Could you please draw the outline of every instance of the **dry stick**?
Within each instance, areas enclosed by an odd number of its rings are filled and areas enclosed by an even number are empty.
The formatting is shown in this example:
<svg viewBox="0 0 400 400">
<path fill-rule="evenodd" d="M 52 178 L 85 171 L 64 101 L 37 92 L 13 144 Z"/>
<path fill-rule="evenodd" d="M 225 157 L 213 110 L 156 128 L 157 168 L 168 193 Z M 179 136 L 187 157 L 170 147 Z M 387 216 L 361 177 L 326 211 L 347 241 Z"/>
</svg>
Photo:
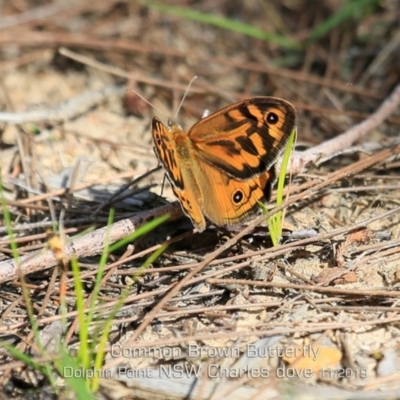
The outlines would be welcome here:
<svg viewBox="0 0 400 400">
<path fill-rule="evenodd" d="M 359 140 L 372 130 L 378 127 L 400 104 L 400 84 L 398 84 L 392 93 L 372 115 L 368 119 L 354 126 L 344 133 L 330 140 L 326 141 L 321 144 L 301 153 L 296 153 L 293 158 L 289 170 L 290 174 L 296 174 L 303 170 L 305 166 L 311 163 L 315 163 L 321 158 L 333 154 L 350 147 L 355 142 Z"/>
<path fill-rule="evenodd" d="M 121 68 L 97 61 L 91 57 L 78 53 L 63 47 L 59 49 L 59 53 L 64 56 L 80 63 L 110 74 L 128 79 L 133 79 L 136 81 L 166 88 L 170 88 L 176 90 L 187 91 L 188 86 L 187 83 L 171 82 L 171 80 L 156 78 L 138 71 L 127 71 Z M 205 92 L 204 88 L 200 88 L 193 85 L 191 88 L 191 93 L 197 93 L 204 94 Z M 217 93 L 217 89 L 214 86 L 213 91 Z M 129 91 L 125 88 L 125 92 Z"/>
<path fill-rule="evenodd" d="M 318 285 L 309 285 L 285 283 L 256 281 L 251 280 L 226 278 L 222 279 L 211 278 L 207 279 L 207 283 L 213 284 L 236 285 L 250 286 L 268 288 L 294 289 L 295 290 L 305 290 L 314 292 L 329 293 L 337 295 L 343 295 L 366 298 L 373 297 L 382 297 L 387 298 L 391 297 L 395 298 L 399 298 L 400 294 L 398 291 L 378 290 L 371 289 L 361 290 L 344 289 L 331 287 L 326 287 Z"/>
<path fill-rule="evenodd" d="M 29 23 L 36 20 L 42 20 L 51 17 L 55 18 L 54 16 L 57 14 L 67 10 L 74 6 L 72 2 L 68 2 L 59 1 L 54 4 L 46 5 L 41 7 L 37 7 L 16 15 L 12 15 L 7 17 L 2 17 L 0 21 L 0 30 L 6 29 L 9 30 L 15 26 L 20 26 L 20 25 Z"/>
<path fill-rule="evenodd" d="M 68 193 L 74 193 L 84 189 L 98 185 L 116 181 L 120 179 L 130 178 L 135 174 L 135 170 L 123 172 L 109 177 L 99 179 L 98 181 L 86 182 L 75 186 L 73 190 L 69 190 L 65 188 L 56 189 L 50 192 L 42 193 L 27 199 L 23 199 L 19 200 L 20 206 L 34 202 L 38 202 L 44 200 L 48 198 L 53 198 L 57 196 L 62 196 Z M 1 206 L 0 211 L 1 213 Z"/>
<path fill-rule="evenodd" d="M 17 113 L 13 112 L 0 112 L 0 122 L 5 122 L 9 124 L 38 123 L 37 122 L 65 121 L 72 119 L 83 114 L 93 107 L 108 99 L 112 95 L 120 96 L 126 93 L 126 88 L 114 85 L 110 85 L 99 89 L 87 91 L 78 96 L 58 104 L 52 109 L 32 110 L 30 111 Z"/>
<path fill-rule="evenodd" d="M 107 236 L 107 243 L 112 244 L 119 240 L 124 238 L 133 232 L 139 227 L 147 222 L 152 220 L 157 217 L 169 214 L 171 219 L 177 219 L 182 213 L 177 204 L 175 208 L 170 205 L 157 208 L 148 212 L 143 212 L 131 218 L 119 221 L 109 226 L 96 230 L 73 241 L 66 246 L 65 254 L 67 261 L 73 258 L 77 258 L 97 255 L 103 253 L 105 239 Z M 20 258 L 18 263 L 14 260 L 7 260 L 0 263 L 0 283 L 17 278 L 19 273 L 26 274 L 52 267 L 58 265 L 58 261 L 54 256 L 53 252 L 49 250 L 45 251 L 42 250 L 33 254 L 28 254 Z"/>
<path fill-rule="evenodd" d="M 109 219 L 105 217 L 98 217 L 95 221 L 89 217 L 81 218 L 69 219 L 65 221 L 65 225 L 72 225 L 76 228 L 69 228 L 67 233 L 76 233 L 78 230 L 77 226 L 79 226 L 81 233 L 81 230 L 94 225 L 94 224 L 98 225 L 101 223 L 106 223 Z M 19 224 L 13 227 L 13 232 L 24 231 L 30 231 L 36 229 L 43 229 L 55 226 L 53 221 L 46 220 L 37 223 L 33 223 Z M 37 235 L 31 235 L 20 237 L 15 239 L 15 243 L 23 243 L 32 240 L 32 236 L 34 237 L 33 240 L 39 240 L 43 238 L 46 234 L 39 234 Z M 4 246 L 9 245 L 11 239 L 7 239 L 0 242 L 0 246 Z M 7 227 L 0 227 L 0 235 L 7 233 Z M 7 201 L 7 204 L 12 206 L 11 202 Z M 27 208 L 31 208 L 28 205 Z"/>
</svg>

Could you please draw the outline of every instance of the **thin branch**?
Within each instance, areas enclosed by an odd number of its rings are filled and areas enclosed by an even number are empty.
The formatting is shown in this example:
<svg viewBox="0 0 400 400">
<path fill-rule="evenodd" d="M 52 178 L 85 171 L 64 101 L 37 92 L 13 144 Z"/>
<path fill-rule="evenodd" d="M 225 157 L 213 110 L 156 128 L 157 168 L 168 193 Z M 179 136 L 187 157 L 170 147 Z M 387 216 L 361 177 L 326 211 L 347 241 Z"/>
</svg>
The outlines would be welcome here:
<svg viewBox="0 0 400 400">
<path fill-rule="evenodd" d="M 168 205 L 147 212 L 143 212 L 131 218 L 122 220 L 115 223 L 92 232 L 76 239 L 67 245 L 65 251 L 65 256 L 68 261 L 74 258 L 87 257 L 101 254 L 104 250 L 104 245 L 106 238 L 109 245 L 110 245 L 134 232 L 137 228 L 159 216 L 170 214 L 170 219 L 175 219 L 182 214 L 180 207 Z M 19 276 L 19 272 L 25 275 L 34 272 L 59 265 L 52 251 L 48 250 L 40 250 L 40 251 L 20 257 L 19 263 L 12 259 L 0 262 L 0 283 L 15 279 Z"/>
<path fill-rule="evenodd" d="M 312 148 L 301 153 L 295 153 L 290 166 L 289 171 L 292 174 L 297 174 L 304 171 L 305 167 L 311 163 L 316 164 L 320 159 L 344 150 L 350 147 L 354 142 L 358 141 L 368 134 L 371 131 L 376 128 L 396 110 L 400 104 L 400 85 L 399 83 L 389 97 L 383 102 L 379 108 L 364 121 L 354 126 L 342 134 L 330 140 L 324 142 L 319 145 Z"/>
<path fill-rule="evenodd" d="M 126 92 L 126 88 L 113 85 L 109 85 L 99 89 L 87 91 L 76 97 L 67 100 L 58 104 L 52 109 L 31 110 L 31 111 L 17 113 L 11 112 L 0 112 L 0 122 L 5 122 L 9 124 L 19 124 L 28 123 L 65 121 L 75 118 L 114 95 L 119 96 Z"/>
</svg>

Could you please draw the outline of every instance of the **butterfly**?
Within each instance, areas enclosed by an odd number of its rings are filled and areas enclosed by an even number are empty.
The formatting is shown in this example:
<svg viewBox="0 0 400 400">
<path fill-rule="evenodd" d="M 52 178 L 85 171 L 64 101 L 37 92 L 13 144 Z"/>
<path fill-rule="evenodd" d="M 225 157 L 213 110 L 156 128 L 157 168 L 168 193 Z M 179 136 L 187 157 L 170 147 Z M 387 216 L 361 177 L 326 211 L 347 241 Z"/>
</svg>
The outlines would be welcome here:
<svg viewBox="0 0 400 400">
<path fill-rule="evenodd" d="M 170 120 L 167 127 L 155 116 L 152 121 L 152 135 L 154 143 L 154 150 L 168 177 L 174 193 L 179 200 L 184 212 L 200 232 L 205 229 L 207 220 L 218 226 L 227 226 L 234 225 L 249 219 L 260 209 L 259 203 L 270 199 L 272 187 L 276 180 L 275 164 L 286 145 L 291 133 L 296 126 L 296 110 L 290 103 L 282 99 L 271 97 L 254 97 L 232 104 L 196 122 L 186 134 L 179 125 Z"/>
</svg>

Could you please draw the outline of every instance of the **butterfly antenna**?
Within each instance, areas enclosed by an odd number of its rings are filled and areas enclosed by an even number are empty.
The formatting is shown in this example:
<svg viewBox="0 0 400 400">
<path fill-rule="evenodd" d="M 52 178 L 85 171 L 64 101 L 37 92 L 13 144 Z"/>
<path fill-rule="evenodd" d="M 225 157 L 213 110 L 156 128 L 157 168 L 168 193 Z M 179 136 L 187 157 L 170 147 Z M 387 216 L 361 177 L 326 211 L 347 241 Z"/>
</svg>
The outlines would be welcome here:
<svg viewBox="0 0 400 400">
<path fill-rule="evenodd" d="M 190 88 L 194 81 L 194 80 L 198 78 L 197 76 L 194 76 L 189 83 L 187 88 L 178 107 L 174 117 L 174 119 L 177 119 L 177 116 L 179 112 L 182 107 L 184 101 L 188 93 Z"/>
<path fill-rule="evenodd" d="M 132 89 L 127 89 L 131 92 L 135 94 L 154 109 L 162 115 L 167 118 L 167 117 L 160 109 L 155 106 L 150 102 L 143 96 L 134 90 Z"/>
</svg>

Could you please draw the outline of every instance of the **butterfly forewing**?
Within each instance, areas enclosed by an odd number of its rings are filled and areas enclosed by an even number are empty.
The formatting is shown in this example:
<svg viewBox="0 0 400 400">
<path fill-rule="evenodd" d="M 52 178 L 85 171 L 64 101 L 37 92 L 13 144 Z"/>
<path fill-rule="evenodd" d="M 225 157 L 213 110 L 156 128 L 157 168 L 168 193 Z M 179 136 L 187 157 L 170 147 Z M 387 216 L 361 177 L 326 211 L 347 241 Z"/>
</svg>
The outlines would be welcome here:
<svg viewBox="0 0 400 400">
<path fill-rule="evenodd" d="M 197 179 L 193 174 L 193 169 L 190 165 L 192 159 L 190 143 L 186 134 L 176 125 L 172 125 L 172 129 L 168 129 L 164 124 L 156 118 L 153 118 L 152 125 L 152 133 L 155 146 L 154 150 L 160 162 L 163 166 L 171 183 L 173 191 L 180 203 L 185 214 L 190 217 L 193 223 L 200 231 L 204 230 L 206 225 L 202 209 L 202 192 L 198 185 Z M 176 142 L 179 142 L 179 137 L 186 139 L 180 145 Z M 186 146 L 183 151 L 178 149 Z"/>
<path fill-rule="evenodd" d="M 232 176 L 241 180 L 245 180 L 252 176 L 261 174 L 270 169 L 285 146 L 296 123 L 296 114 L 292 105 L 284 100 L 266 97 L 257 97 L 242 102 L 236 103 L 196 123 L 188 133 L 198 154 L 204 161 L 213 165 Z"/>
<path fill-rule="evenodd" d="M 183 189 L 183 180 L 181 167 L 178 164 L 178 158 L 176 152 L 176 147 L 173 133 L 157 118 L 155 116 L 152 121 L 152 134 L 155 147 L 154 148 L 155 152 L 173 186 Z"/>
</svg>

